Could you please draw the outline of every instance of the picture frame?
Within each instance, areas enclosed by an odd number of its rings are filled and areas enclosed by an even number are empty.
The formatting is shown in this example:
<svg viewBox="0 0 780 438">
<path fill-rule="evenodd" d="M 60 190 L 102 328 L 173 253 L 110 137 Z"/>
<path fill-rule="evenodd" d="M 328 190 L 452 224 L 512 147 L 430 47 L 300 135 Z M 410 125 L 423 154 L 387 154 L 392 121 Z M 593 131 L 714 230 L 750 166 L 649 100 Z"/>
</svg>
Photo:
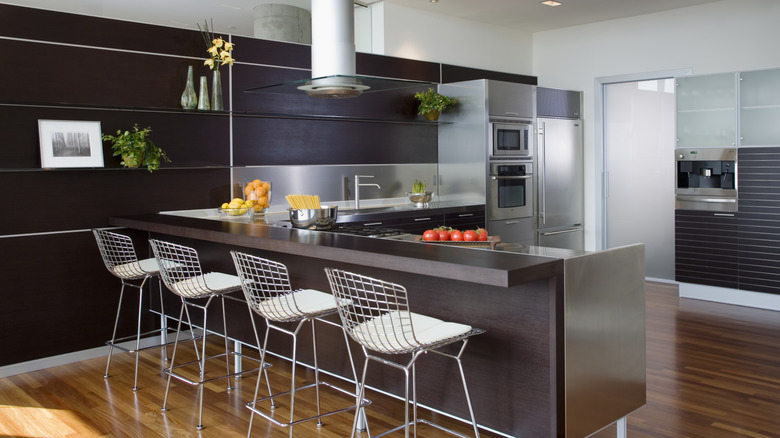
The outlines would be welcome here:
<svg viewBox="0 0 780 438">
<path fill-rule="evenodd" d="M 39 119 L 39 136 L 42 168 L 67 168 L 90 167 L 104 167 L 103 154 L 101 125 L 99 121 L 47 120 Z"/>
</svg>

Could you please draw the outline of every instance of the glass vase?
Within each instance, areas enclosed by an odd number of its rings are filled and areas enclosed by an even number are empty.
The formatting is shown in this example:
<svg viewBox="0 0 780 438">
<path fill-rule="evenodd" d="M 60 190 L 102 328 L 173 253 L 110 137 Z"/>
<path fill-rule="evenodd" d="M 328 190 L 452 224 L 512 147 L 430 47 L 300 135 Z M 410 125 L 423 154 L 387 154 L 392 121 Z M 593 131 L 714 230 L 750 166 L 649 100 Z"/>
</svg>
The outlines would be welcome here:
<svg viewBox="0 0 780 438">
<path fill-rule="evenodd" d="M 222 88 L 221 75 L 219 70 L 213 70 L 212 93 L 212 110 L 219 111 L 224 110 Z"/>
<path fill-rule="evenodd" d="M 198 110 L 210 110 L 209 98 L 208 93 L 208 84 L 206 76 L 200 76 L 200 88 L 198 100 L 198 107 L 197 105 Z"/>
<path fill-rule="evenodd" d="M 192 110 L 196 108 L 198 104 L 198 98 L 194 88 L 194 78 L 193 67 L 189 65 L 188 69 L 186 85 L 181 97 L 181 105 L 183 109 L 188 110 Z"/>
</svg>

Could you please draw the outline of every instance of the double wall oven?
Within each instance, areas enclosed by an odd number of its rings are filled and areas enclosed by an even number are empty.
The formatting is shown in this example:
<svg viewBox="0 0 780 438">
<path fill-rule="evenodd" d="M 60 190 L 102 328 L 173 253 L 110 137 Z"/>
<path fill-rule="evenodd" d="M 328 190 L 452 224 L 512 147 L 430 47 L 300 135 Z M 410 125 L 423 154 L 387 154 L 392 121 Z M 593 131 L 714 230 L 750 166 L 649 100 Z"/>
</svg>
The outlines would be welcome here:
<svg viewBox="0 0 780 438">
<path fill-rule="evenodd" d="M 486 212 L 489 232 L 500 236 L 503 241 L 532 245 L 534 237 L 534 174 L 532 124 L 529 120 L 502 117 L 498 118 L 491 117 L 488 146 L 489 150 Z"/>
</svg>

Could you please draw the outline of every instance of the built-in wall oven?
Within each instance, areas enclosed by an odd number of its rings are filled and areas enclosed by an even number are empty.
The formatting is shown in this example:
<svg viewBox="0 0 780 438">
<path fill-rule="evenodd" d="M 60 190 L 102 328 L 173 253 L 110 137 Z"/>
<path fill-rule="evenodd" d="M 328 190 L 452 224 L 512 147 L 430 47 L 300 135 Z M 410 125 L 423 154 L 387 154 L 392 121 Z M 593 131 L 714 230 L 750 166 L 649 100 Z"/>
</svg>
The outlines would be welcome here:
<svg viewBox="0 0 780 438">
<path fill-rule="evenodd" d="M 489 141 L 490 155 L 500 157 L 530 157 L 533 155 L 532 146 L 532 121 L 518 118 L 494 117 L 490 117 Z"/>
<path fill-rule="evenodd" d="M 532 161 L 508 160 L 504 161 L 490 161 L 488 199 L 486 214 L 490 220 L 498 220 L 533 217 L 534 213 L 533 190 L 534 186 Z"/>
<path fill-rule="evenodd" d="M 676 166 L 676 209 L 699 210 L 729 212 L 736 212 L 738 208 L 737 181 L 737 148 L 679 148 L 675 150 Z"/>
</svg>

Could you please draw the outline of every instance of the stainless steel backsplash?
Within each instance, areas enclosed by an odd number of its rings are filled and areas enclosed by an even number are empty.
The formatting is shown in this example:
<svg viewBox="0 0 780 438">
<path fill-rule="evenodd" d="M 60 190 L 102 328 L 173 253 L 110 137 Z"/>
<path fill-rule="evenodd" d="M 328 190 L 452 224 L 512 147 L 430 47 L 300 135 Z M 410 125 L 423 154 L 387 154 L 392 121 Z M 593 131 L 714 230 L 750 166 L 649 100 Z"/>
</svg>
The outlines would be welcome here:
<svg viewBox="0 0 780 438">
<path fill-rule="evenodd" d="M 415 179 L 425 182 L 428 190 L 437 193 L 437 189 L 434 183 L 437 170 L 437 163 L 417 163 L 413 164 L 349 165 L 300 165 L 243 167 L 233 169 L 232 183 L 235 191 L 241 190 L 244 184 L 255 179 L 271 182 L 272 197 L 270 205 L 287 205 L 285 194 L 300 194 L 319 195 L 322 202 L 339 201 L 354 201 L 354 175 L 371 175 L 375 177 L 362 179 L 362 183 L 378 183 L 382 188 L 370 187 L 362 187 L 360 194 L 361 200 L 402 197 L 411 190 Z"/>
</svg>

